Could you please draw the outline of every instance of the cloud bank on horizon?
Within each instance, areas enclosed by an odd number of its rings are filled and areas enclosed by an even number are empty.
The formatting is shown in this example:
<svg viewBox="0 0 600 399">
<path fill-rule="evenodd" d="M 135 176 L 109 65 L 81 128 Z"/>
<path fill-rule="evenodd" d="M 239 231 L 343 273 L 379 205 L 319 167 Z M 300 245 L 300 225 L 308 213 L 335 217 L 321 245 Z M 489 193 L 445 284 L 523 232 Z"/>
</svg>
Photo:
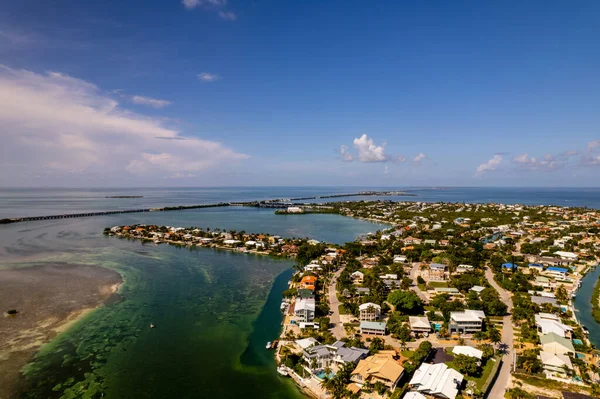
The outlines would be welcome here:
<svg viewBox="0 0 600 399">
<path fill-rule="evenodd" d="M 3 165 L 1 175 L 6 178 L 17 170 L 27 176 L 67 176 L 79 174 L 118 174 L 126 173 L 137 176 L 176 177 L 191 176 L 242 162 L 250 156 L 216 142 L 183 135 L 175 128 L 167 126 L 162 120 L 129 111 L 92 83 L 56 72 L 42 74 L 0 66 L 0 119 L 2 126 L 0 133 L 3 144 L 0 151 Z M 167 106 L 171 102 L 140 96 L 131 96 L 134 103 L 160 108 Z"/>
</svg>

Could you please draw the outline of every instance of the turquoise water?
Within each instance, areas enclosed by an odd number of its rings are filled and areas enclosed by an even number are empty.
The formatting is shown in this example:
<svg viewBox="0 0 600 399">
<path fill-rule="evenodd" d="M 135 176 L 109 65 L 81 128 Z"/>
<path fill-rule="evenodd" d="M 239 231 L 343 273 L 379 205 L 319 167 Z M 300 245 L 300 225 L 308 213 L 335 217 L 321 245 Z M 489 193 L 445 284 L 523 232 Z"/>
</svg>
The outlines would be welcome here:
<svg viewBox="0 0 600 399">
<path fill-rule="evenodd" d="M 281 295 L 291 274 L 292 261 L 202 248 L 178 248 L 174 246 L 149 244 L 102 235 L 103 227 L 119 224 L 152 223 L 176 226 L 195 226 L 265 232 L 343 243 L 369 231 L 376 231 L 384 226 L 334 215 L 298 215 L 294 217 L 275 215 L 272 210 L 245 208 L 219 209 L 137 214 L 26 223 L 0 226 L 0 251 L 3 256 L 3 267 L 60 262 L 98 264 L 117 270 L 125 276 L 126 282 L 122 289 L 123 300 L 103 307 L 88 316 L 69 331 L 43 348 L 26 370 L 24 398 L 94 397 L 119 398 L 206 398 L 292 398 L 301 396 L 288 380 L 277 376 L 272 352 L 265 350 L 265 342 L 278 338 L 282 316 L 279 310 Z M 150 330 L 149 323 L 154 323 L 157 327 Z"/>
<path fill-rule="evenodd" d="M 592 306 L 590 302 L 594 287 L 600 276 L 600 267 L 596 267 L 595 269 L 587 274 L 582 281 L 581 286 L 577 292 L 577 295 L 574 301 L 574 307 L 576 310 L 576 316 L 580 324 L 581 324 L 588 328 L 589 332 L 588 338 L 596 347 L 600 348 L 600 329 L 598 326 L 592 315 Z"/>
</svg>

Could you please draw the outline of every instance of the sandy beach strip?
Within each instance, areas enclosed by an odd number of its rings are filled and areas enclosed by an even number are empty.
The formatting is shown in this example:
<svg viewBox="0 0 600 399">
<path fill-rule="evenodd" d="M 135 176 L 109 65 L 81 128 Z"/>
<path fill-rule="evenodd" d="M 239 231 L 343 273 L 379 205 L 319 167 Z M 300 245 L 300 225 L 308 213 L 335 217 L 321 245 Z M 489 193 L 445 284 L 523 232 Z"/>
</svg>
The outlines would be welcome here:
<svg viewBox="0 0 600 399">
<path fill-rule="evenodd" d="M 122 279 L 119 273 L 100 266 L 68 264 L 44 264 L 34 266 L 0 270 L 0 325 L 0 399 L 9 398 L 16 396 L 21 375 L 21 370 L 32 358 L 42 345 L 68 329 L 81 319 L 116 295 Z M 9 316 L 6 312 L 12 308 L 18 311 L 17 315 Z"/>
</svg>

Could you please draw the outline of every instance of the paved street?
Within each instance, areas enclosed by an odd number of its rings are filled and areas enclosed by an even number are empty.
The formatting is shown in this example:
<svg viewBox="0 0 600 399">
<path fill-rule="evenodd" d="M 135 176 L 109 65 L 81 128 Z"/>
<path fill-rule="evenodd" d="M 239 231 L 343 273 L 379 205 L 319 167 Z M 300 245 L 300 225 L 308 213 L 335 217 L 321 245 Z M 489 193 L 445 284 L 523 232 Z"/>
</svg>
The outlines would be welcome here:
<svg viewBox="0 0 600 399">
<path fill-rule="evenodd" d="M 503 357 L 503 363 L 497 378 L 493 386 L 488 395 L 488 398 L 503 398 L 505 391 L 508 387 L 510 381 L 510 377 L 512 365 L 513 347 L 513 327 L 511 317 L 512 316 L 508 315 L 503 318 L 502 341 L 506 346 L 506 351 Z M 486 278 L 490 283 L 498 292 L 503 302 L 508 305 L 507 313 L 511 313 L 513 306 L 511 297 L 511 293 L 503 289 L 495 282 L 493 273 L 490 268 L 486 268 Z"/>
<path fill-rule="evenodd" d="M 342 267 L 335 273 L 331 280 L 329 287 L 328 298 L 329 296 L 329 306 L 332 313 L 330 316 L 330 322 L 332 326 L 331 331 L 334 336 L 339 339 L 345 336 L 344 328 L 340 321 L 339 306 L 339 301 L 336 294 L 336 283 L 338 278 L 342 272 L 344 268 Z"/>
</svg>

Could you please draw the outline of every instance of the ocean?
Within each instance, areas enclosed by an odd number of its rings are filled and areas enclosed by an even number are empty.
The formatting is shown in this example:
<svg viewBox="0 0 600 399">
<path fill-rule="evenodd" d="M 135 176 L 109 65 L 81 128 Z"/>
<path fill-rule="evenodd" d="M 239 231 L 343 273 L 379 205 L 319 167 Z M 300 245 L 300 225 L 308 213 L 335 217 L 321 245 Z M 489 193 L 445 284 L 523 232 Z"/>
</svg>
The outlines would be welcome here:
<svg viewBox="0 0 600 399">
<path fill-rule="evenodd" d="M 43 347 L 26 369 L 22 398 L 92 397 L 119 398 L 188 398 L 293 398 L 302 396 L 289 381 L 277 376 L 272 355 L 264 349 L 265 342 L 278 337 L 282 317 L 278 306 L 291 272 L 292 261 L 199 248 L 193 250 L 164 245 L 159 246 L 104 236 L 101 231 L 108 226 L 138 223 L 230 229 L 277 234 L 288 237 L 307 237 L 340 244 L 387 226 L 328 214 L 294 215 L 275 215 L 272 209 L 228 207 L 165 212 L 141 213 L 19 223 L 0 226 L 0 269 L 48 264 L 88 264 L 104 266 L 120 272 L 125 278 L 120 301 L 103 306 Z M 422 188 L 300 187 L 262 188 L 105 189 L 0 189 L 0 218 L 11 217 L 236 201 L 300 197 L 372 190 L 405 190 L 417 195 L 413 197 L 383 197 L 400 201 L 492 202 L 600 207 L 600 189 Z M 138 195 L 144 198 L 106 198 L 106 196 Z M 149 322 L 157 324 L 157 329 L 148 329 Z M 372 199 L 361 197 L 341 200 Z"/>
</svg>

